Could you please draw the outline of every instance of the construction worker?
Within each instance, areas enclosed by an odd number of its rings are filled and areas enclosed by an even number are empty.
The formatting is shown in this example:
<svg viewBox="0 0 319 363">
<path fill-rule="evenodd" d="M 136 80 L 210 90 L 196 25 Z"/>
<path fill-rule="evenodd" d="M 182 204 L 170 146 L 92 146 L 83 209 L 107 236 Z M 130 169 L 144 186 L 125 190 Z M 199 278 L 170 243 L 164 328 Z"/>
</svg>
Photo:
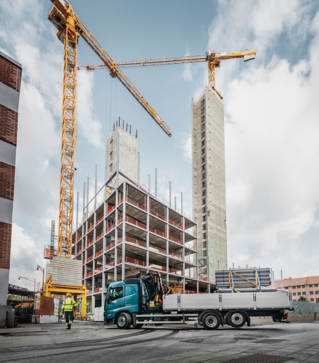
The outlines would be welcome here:
<svg viewBox="0 0 319 363">
<path fill-rule="evenodd" d="M 72 297 L 71 293 L 67 293 L 66 295 L 66 299 L 64 301 L 62 307 L 62 309 L 61 316 L 64 311 L 65 315 L 67 329 L 71 329 L 72 324 L 74 319 L 73 310 L 73 308 L 79 305 L 79 303 L 76 303 Z"/>
</svg>

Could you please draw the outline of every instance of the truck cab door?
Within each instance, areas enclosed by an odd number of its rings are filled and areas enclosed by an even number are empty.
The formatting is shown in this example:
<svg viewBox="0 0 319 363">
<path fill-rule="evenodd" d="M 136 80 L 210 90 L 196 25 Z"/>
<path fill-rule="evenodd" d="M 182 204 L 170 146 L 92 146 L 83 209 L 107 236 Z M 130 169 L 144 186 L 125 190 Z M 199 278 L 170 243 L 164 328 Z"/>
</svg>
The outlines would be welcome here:
<svg viewBox="0 0 319 363">
<path fill-rule="evenodd" d="M 123 286 L 120 286 L 116 287 L 110 287 L 108 293 L 108 298 L 105 305 L 106 317 L 106 319 L 113 319 L 117 311 L 122 310 L 125 305 L 124 291 L 124 287 Z"/>
<path fill-rule="evenodd" d="M 138 285 L 126 285 L 125 288 L 125 306 L 133 312 L 139 312 L 139 298 Z"/>
</svg>

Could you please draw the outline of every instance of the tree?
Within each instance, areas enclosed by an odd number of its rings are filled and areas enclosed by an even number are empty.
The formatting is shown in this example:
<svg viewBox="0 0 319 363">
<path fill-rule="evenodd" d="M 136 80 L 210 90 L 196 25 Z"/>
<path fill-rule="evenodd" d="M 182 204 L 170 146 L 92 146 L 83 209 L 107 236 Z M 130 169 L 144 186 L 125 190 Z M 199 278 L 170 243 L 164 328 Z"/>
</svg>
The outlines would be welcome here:
<svg viewBox="0 0 319 363">
<path fill-rule="evenodd" d="M 300 296 L 298 300 L 298 301 L 309 302 L 309 301 L 306 297 L 302 296 Z"/>
</svg>

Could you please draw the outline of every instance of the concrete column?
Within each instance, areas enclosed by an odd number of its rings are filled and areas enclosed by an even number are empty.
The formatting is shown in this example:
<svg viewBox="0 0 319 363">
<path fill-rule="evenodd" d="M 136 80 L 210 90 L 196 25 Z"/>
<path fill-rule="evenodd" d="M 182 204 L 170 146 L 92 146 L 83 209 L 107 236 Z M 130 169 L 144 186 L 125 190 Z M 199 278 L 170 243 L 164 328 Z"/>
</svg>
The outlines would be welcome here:
<svg viewBox="0 0 319 363">
<path fill-rule="evenodd" d="M 78 241 L 79 237 L 78 230 L 78 222 L 79 206 L 79 192 L 77 192 L 77 196 L 76 209 L 76 225 L 75 232 L 76 230 L 75 237 L 75 256 L 77 256 L 78 246 Z"/>
<path fill-rule="evenodd" d="M 114 272 L 114 279 L 116 282 L 117 278 L 117 267 L 116 269 L 117 263 L 117 258 L 118 240 L 118 226 L 117 228 L 118 222 L 118 189 L 116 189 L 116 198 L 115 221 L 115 242 L 114 257 L 115 261 Z"/>
<path fill-rule="evenodd" d="M 140 186 L 140 152 L 138 152 L 138 186 Z"/>
<path fill-rule="evenodd" d="M 96 197 L 97 191 L 97 166 L 95 163 L 95 198 L 94 205 L 94 209 L 96 212 L 97 200 L 97 195 Z"/>
<path fill-rule="evenodd" d="M 149 219 L 150 211 L 150 199 L 148 195 L 147 198 L 147 202 L 146 200 L 147 208 L 147 234 L 146 247 L 147 251 L 146 258 L 146 267 L 148 273 L 149 271 L 149 228 L 150 222 L 149 224 L 150 217 Z"/>
<path fill-rule="evenodd" d="M 183 284 L 184 288 L 183 293 L 185 293 L 185 285 L 186 287 L 185 282 L 185 234 L 184 229 L 182 233 L 183 249 L 182 253 L 183 259 L 183 272 L 182 270 L 183 276 Z M 183 216 L 183 221 L 182 225 L 184 226 L 185 225 L 185 221 Z"/>
<path fill-rule="evenodd" d="M 117 137 L 117 166 L 116 183 L 116 188 L 120 187 L 119 186 L 119 167 L 120 151 L 120 135 L 118 132 Z"/>
<path fill-rule="evenodd" d="M 86 185 L 84 181 L 83 186 L 83 212 L 82 219 L 82 223 L 84 223 L 85 219 L 85 195 Z"/>
<path fill-rule="evenodd" d="M 126 247 L 125 238 L 125 232 L 126 224 L 125 220 L 126 214 L 126 183 L 124 180 L 123 185 L 123 218 L 122 237 L 122 280 L 126 279 L 125 278 L 125 245 Z"/>
</svg>

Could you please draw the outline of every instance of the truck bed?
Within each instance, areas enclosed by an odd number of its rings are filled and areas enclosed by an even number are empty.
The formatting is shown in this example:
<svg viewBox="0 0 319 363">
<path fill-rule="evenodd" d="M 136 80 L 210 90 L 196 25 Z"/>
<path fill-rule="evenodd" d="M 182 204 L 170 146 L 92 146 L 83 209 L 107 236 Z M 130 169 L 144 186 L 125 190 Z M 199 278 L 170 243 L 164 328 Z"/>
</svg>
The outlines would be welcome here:
<svg viewBox="0 0 319 363">
<path fill-rule="evenodd" d="M 243 309 L 259 310 L 262 309 L 288 309 L 292 308 L 291 294 L 287 291 L 279 291 L 275 292 L 263 292 L 227 293 L 197 294 L 184 294 L 164 295 L 163 304 L 163 311 L 188 311 L 195 310 L 197 311 L 209 309 L 216 310 Z"/>
</svg>

